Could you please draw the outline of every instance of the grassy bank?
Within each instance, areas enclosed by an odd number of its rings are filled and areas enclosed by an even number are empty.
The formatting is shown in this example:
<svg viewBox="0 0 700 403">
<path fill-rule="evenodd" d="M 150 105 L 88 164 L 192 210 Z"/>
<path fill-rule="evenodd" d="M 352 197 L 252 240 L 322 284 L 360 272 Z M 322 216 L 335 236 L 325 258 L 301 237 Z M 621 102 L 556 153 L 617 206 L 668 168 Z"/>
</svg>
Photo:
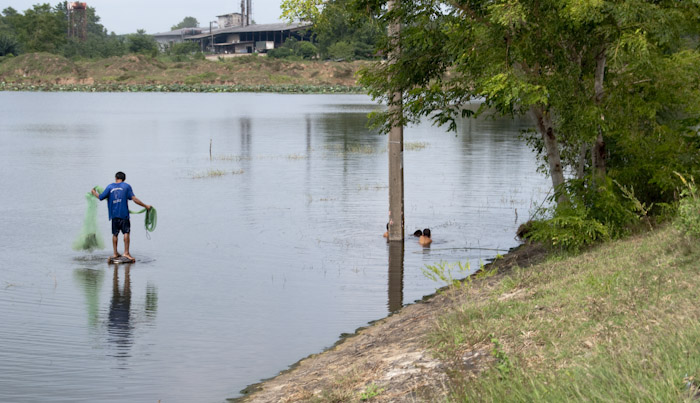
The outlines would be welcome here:
<svg viewBox="0 0 700 403">
<path fill-rule="evenodd" d="M 548 262 L 525 269 L 516 268 L 486 286 L 480 282 L 453 291 L 457 308 L 441 317 L 429 340 L 434 350 L 443 361 L 450 363 L 452 383 L 451 399 L 470 401 L 675 401 L 692 400 L 698 391 L 700 371 L 700 309 L 698 298 L 700 287 L 700 245 L 683 237 L 671 228 L 664 228 L 646 234 L 600 246 L 579 256 L 551 258 Z M 474 351 L 488 351 L 489 369 L 483 372 L 473 365 Z"/>
<path fill-rule="evenodd" d="M 11 91 L 75 91 L 108 92 L 231 92 L 356 93 L 365 92 L 356 83 L 355 74 L 366 62 L 289 61 L 258 56 L 238 57 L 213 61 L 203 60 L 172 60 L 164 57 L 154 58 L 141 55 L 131 55 L 94 60 L 70 60 L 61 56 L 45 53 L 36 53 L 12 57 L 0 58 L 0 90 Z"/>
</svg>

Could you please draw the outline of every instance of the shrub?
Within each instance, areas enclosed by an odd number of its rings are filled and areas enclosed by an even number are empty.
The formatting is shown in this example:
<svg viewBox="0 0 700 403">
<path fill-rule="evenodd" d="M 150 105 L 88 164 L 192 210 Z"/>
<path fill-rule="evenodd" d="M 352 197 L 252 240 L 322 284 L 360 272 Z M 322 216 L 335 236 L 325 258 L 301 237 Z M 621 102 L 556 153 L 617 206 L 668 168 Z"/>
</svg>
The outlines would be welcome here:
<svg viewBox="0 0 700 403">
<path fill-rule="evenodd" d="M 200 48 L 197 43 L 191 42 L 184 42 L 180 43 L 175 43 L 169 48 L 169 52 L 173 55 L 192 55 L 198 52 Z"/>
<path fill-rule="evenodd" d="M 526 234 L 527 238 L 537 242 L 541 242 L 553 248 L 575 252 L 577 252 L 583 247 L 601 241 L 609 239 L 610 235 L 607 227 L 595 219 L 589 218 L 587 209 L 581 207 L 577 208 L 564 207 L 557 210 L 553 218 L 547 220 L 533 221 L 531 230 Z"/>
<path fill-rule="evenodd" d="M 649 208 L 635 198 L 633 191 L 613 182 L 609 177 L 602 183 L 594 184 L 591 177 L 581 180 L 571 180 L 566 183 L 566 193 L 569 197 L 569 201 L 558 206 L 552 213 L 551 218 L 528 223 L 529 227 L 519 229 L 522 237 L 543 243 L 554 248 L 576 252 L 583 247 L 594 243 L 612 238 L 618 238 L 628 233 L 632 226 L 647 215 Z"/>
<path fill-rule="evenodd" d="M 355 46 L 349 42 L 341 41 L 335 43 L 329 47 L 327 53 L 329 58 L 333 59 L 344 60 L 353 60 L 355 56 Z"/>
<path fill-rule="evenodd" d="M 287 58 L 293 55 L 293 53 L 291 49 L 285 47 L 282 47 L 278 48 L 272 49 L 267 52 L 268 57 L 275 58 Z"/>
<path fill-rule="evenodd" d="M 678 214 L 674 224 L 677 229 L 689 236 L 700 238 L 700 199 L 697 188 L 692 177 L 689 182 L 681 175 L 676 173 L 681 179 L 685 187 L 681 192 L 681 199 L 678 208 Z"/>
<path fill-rule="evenodd" d="M 12 36 L 0 33 L 0 56 L 16 55 L 19 53 L 19 49 L 20 45 L 16 38 Z"/>
<path fill-rule="evenodd" d="M 306 41 L 299 41 L 294 38 L 288 38 L 283 45 L 278 48 L 272 49 L 267 52 L 268 57 L 277 58 L 295 58 L 310 59 L 316 57 L 318 50 L 316 46 L 310 42 Z"/>
<path fill-rule="evenodd" d="M 305 59 L 310 59 L 315 58 L 318 53 L 318 48 L 310 42 L 304 41 L 298 43 L 295 50 L 296 55 L 301 57 Z"/>
</svg>

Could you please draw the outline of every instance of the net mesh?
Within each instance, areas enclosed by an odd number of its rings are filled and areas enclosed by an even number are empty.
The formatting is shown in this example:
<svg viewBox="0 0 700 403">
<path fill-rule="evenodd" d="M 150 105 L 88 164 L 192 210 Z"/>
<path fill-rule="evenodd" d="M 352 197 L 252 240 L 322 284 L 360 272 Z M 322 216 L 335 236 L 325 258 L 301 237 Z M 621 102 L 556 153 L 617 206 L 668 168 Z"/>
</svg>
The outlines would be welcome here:
<svg viewBox="0 0 700 403">
<path fill-rule="evenodd" d="M 77 251 L 86 251 L 91 252 L 98 249 L 104 249 L 104 241 L 98 230 L 97 215 L 98 199 L 93 196 L 91 192 L 88 192 L 85 196 L 87 205 L 82 228 L 81 231 L 73 243 L 73 249 Z M 95 187 L 95 189 L 99 194 L 104 190 L 99 187 Z"/>
</svg>

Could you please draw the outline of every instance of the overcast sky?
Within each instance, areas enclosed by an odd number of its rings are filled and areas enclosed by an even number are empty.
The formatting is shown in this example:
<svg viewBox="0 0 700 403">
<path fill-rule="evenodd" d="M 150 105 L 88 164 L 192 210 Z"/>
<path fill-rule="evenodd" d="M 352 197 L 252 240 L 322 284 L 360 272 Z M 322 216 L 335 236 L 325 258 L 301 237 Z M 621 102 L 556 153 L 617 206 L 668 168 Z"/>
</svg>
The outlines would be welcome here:
<svg viewBox="0 0 700 403">
<path fill-rule="evenodd" d="M 215 21 L 217 15 L 240 11 L 240 0 L 225 1 L 221 0 L 188 1 L 176 0 L 87 0 L 87 5 L 96 9 L 97 15 L 101 18 L 101 22 L 108 31 L 120 34 L 132 33 L 139 29 L 144 29 L 150 34 L 168 31 L 187 16 L 195 17 L 202 27 L 209 27 L 209 21 Z M 258 24 L 279 22 L 281 0 L 252 0 L 252 17 Z M 45 1 L 39 0 L 0 0 L 0 10 L 11 7 L 22 13 L 36 4 L 49 3 L 54 6 L 60 2 L 56 0 Z"/>
</svg>

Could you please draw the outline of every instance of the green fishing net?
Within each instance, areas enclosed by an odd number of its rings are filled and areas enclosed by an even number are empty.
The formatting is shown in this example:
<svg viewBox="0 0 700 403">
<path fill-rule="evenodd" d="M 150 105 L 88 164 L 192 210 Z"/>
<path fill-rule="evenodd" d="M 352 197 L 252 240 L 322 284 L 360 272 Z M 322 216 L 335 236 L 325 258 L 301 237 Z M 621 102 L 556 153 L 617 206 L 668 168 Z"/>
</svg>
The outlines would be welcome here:
<svg viewBox="0 0 700 403">
<path fill-rule="evenodd" d="M 151 206 L 150 210 L 145 209 L 145 208 L 139 211 L 135 211 L 129 210 L 130 214 L 137 214 L 146 213 L 145 218 L 144 225 L 147 232 L 153 232 L 157 225 L 157 212 L 155 207 Z"/>
<path fill-rule="evenodd" d="M 91 192 L 88 192 L 85 196 L 87 204 L 83 225 L 81 231 L 73 244 L 73 249 L 77 251 L 86 251 L 91 252 L 98 249 L 104 249 L 104 242 L 98 231 L 97 218 L 97 213 L 98 199 L 93 196 Z M 104 190 L 99 187 L 95 187 L 95 190 L 100 193 Z"/>
</svg>

